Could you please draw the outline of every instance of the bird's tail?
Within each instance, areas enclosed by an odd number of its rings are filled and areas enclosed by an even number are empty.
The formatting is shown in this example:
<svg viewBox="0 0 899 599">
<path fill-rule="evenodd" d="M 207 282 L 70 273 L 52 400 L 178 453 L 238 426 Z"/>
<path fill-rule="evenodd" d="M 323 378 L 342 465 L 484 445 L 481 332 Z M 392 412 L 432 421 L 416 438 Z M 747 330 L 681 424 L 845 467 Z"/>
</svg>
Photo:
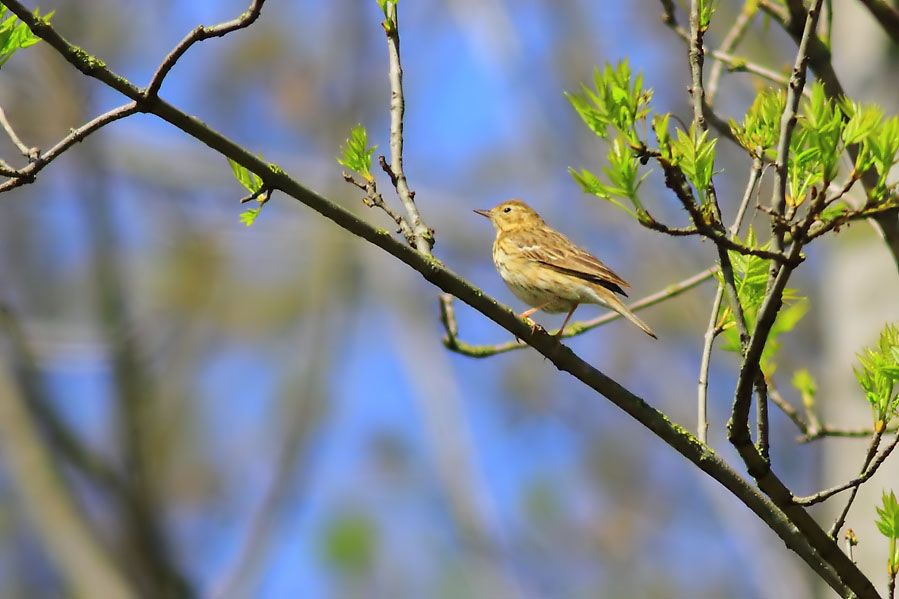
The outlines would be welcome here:
<svg viewBox="0 0 899 599">
<path fill-rule="evenodd" d="M 612 293 L 606 293 L 603 298 L 608 307 L 614 310 L 634 324 L 648 335 L 655 339 L 659 339 L 654 332 L 647 324 L 640 319 L 631 311 Z"/>
</svg>

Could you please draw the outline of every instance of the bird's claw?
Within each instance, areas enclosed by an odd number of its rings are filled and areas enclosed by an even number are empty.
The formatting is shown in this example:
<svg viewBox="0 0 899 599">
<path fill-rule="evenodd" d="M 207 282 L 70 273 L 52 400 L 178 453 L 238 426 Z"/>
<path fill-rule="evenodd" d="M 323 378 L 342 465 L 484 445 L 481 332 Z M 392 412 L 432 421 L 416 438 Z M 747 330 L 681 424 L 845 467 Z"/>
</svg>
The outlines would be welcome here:
<svg viewBox="0 0 899 599">
<path fill-rule="evenodd" d="M 530 327 L 532 335 L 538 332 L 547 333 L 546 329 L 541 325 L 529 317 L 522 317 Z M 524 343 L 519 337 L 515 336 L 515 340 L 519 343 Z"/>
</svg>

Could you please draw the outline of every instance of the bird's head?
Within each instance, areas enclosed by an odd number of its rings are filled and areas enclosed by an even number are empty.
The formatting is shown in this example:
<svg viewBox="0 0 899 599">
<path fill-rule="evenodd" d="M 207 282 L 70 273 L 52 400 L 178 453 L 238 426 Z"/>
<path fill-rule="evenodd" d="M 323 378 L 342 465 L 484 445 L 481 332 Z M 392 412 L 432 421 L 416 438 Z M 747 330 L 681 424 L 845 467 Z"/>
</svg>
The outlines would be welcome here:
<svg viewBox="0 0 899 599">
<path fill-rule="evenodd" d="M 475 210 L 475 212 L 490 219 L 490 220 L 498 232 L 507 232 L 544 223 L 539 214 L 522 201 L 517 199 L 512 199 L 504 202 L 489 210 Z"/>
</svg>

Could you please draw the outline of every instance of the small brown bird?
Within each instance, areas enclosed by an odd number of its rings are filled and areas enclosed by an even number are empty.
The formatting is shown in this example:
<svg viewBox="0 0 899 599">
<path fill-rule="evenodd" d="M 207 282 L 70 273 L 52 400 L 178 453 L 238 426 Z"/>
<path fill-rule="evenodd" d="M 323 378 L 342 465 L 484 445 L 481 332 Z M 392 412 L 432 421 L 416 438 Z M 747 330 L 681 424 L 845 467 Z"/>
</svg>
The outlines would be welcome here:
<svg viewBox="0 0 899 599">
<path fill-rule="evenodd" d="M 599 260 L 545 223 L 539 214 L 521 200 L 510 199 L 489 210 L 475 210 L 475 212 L 490 219 L 497 232 L 492 251 L 494 263 L 501 277 L 514 294 L 532 308 L 520 314 L 519 318 L 528 318 L 538 310 L 553 313 L 568 312 L 557 336 L 561 337 L 565 327 L 579 304 L 586 303 L 602 305 L 619 313 L 652 337 L 657 338 L 652 329 L 629 310 L 615 294 L 627 295 L 624 290 L 629 285 Z"/>
</svg>

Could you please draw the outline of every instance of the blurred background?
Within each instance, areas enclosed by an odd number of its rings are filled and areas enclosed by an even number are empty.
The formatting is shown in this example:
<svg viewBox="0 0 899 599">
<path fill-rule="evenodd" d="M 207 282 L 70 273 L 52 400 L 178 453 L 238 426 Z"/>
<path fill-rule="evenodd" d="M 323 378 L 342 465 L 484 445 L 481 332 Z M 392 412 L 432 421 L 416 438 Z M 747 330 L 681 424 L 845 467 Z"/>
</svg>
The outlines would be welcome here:
<svg viewBox="0 0 899 599">
<path fill-rule="evenodd" d="M 447 352 L 441 343 L 436 290 L 411 271 L 288 197 L 275 196 L 251 229 L 238 223 L 242 194 L 224 158 L 150 115 L 119 121 L 70 150 L 31 184 L 4 196 L 0 228 L 0 320 L 4 363 L 0 395 L 5 440 L 0 445 L 0 596 L 65 596 L 69 574 L 60 565 L 59 487 L 29 494 L 44 469 L 62 476 L 91 534 L 148 596 L 269 597 L 827 597 L 795 556 L 736 500 L 625 415 L 528 349 L 480 361 Z M 715 248 L 692 238 L 664 238 L 639 227 L 622 212 L 580 192 L 565 170 L 570 166 L 599 170 L 606 149 L 581 123 L 562 95 L 590 78 L 594 65 L 627 57 L 655 91 L 654 108 L 689 118 L 685 45 L 660 22 L 657 2 L 501 0 L 404 0 L 399 6 L 406 89 L 406 171 L 426 222 L 436 229 L 436 255 L 454 270 L 519 310 L 489 261 L 493 230 L 471 211 L 519 196 L 625 276 L 638 298 L 711 266 Z M 194 46 L 169 75 L 161 95 L 378 226 L 390 226 L 382 213 L 364 208 L 357 190 L 344 183 L 334 158 L 352 126 L 362 122 L 385 153 L 388 127 L 386 46 L 374 0 L 269 0 L 258 22 L 246 30 Z M 899 316 L 897 269 L 868 224 L 861 223 L 816 246 L 794 282 L 813 307 L 783 348 L 777 378 L 785 395 L 798 401 L 788 382 L 796 368 L 809 368 L 822 386 L 820 400 L 829 422 L 869 423 L 869 409 L 851 379 L 852 356 Z M 622 320 L 570 341 L 581 356 L 692 430 L 700 349 L 714 287 L 708 284 L 641 314 L 660 334 L 657 344 Z M 41 0 L 61 33 L 139 85 L 145 85 L 160 60 L 193 26 L 231 19 L 246 8 L 246 0 Z M 43 148 L 124 98 L 78 73 L 43 43 L 15 56 L 0 74 L 0 103 L 26 143 Z M 862 7 L 835 0 L 835 65 L 852 97 L 897 111 L 898 54 Z M 798 447 L 794 425 L 773 412 L 773 460 L 781 476 L 801 494 L 850 478 L 861 464 L 865 440 L 828 440 Z M 848 522 L 861 535 L 862 566 L 882 590 L 886 542 L 871 525 L 880 489 L 897 481 L 895 463 L 855 505 Z M 711 373 L 711 444 L 736 464 L 723 434 L 737 365 L 733 355 L 716 352 Z M 779 28 L 760 16 L 739 51 L 779 70 L 791 65 L 796 47 Z M 721 141 L 716 184 L 728 222 L 737 206 L 750 166 L 739 150 Z M 720 114 L 740 118 L 761 83 L 744 74 L 724 74 L 718 101 Z M 461 337 L 472 343 L 505 342 L 509 334 L 457 303 Z M 668 222 L 684 222 L 676 202 L 655 172 L 645 184 L 644 202 Z M 743 3 L 722 1 L 707 40 L 718 43 Z M 22 164 L 9 140 L 0 135 L 0 158 Z M 39 442 L 29 455 L 15 440 L 23 435 Z M 601 310 L 583 306 L 576 317 L 591 318 Z M 541 323 L 558 327 L 560 317 L 542 315 Z"/>
</svg>

